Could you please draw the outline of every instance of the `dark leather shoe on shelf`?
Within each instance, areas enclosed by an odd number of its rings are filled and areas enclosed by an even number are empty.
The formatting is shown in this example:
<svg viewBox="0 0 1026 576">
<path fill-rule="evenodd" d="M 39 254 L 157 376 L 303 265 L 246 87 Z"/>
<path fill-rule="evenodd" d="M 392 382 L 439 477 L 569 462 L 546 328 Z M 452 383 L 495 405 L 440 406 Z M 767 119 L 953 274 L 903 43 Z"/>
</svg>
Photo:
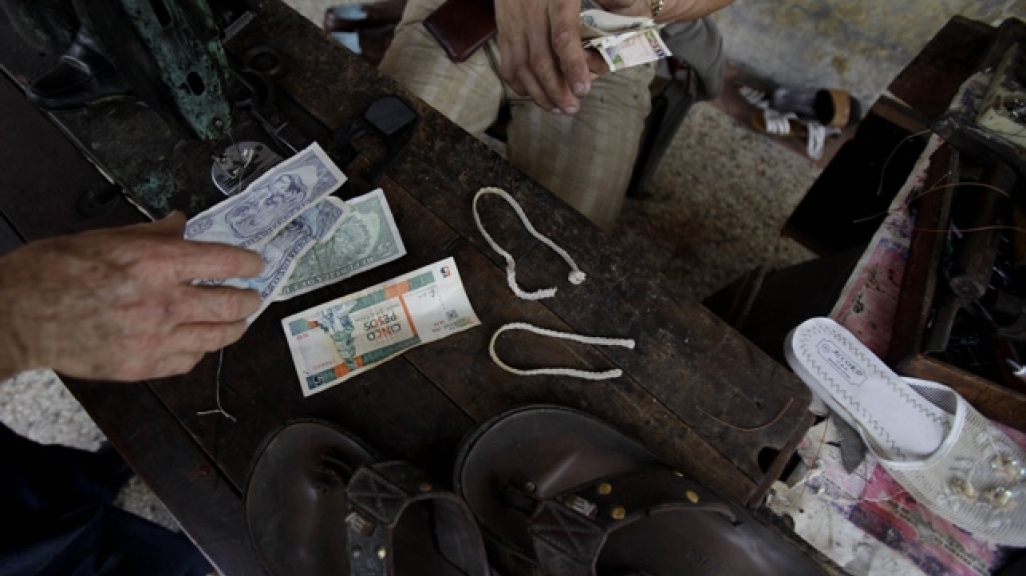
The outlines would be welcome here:
<svg viewBox="0 0 1026 576">
<path fill-rule="evenodd" d="M 48 110 L 65 110 L 79 108 L 104 99 L 126 94 L 130 91 L 112 65 L 102 54 L 100 48 L 84 29 L 80 29 L 72 44 L 55 65 L 31 81 L 26 90 L 27 98 L 41 108 Z"/>
</svg>

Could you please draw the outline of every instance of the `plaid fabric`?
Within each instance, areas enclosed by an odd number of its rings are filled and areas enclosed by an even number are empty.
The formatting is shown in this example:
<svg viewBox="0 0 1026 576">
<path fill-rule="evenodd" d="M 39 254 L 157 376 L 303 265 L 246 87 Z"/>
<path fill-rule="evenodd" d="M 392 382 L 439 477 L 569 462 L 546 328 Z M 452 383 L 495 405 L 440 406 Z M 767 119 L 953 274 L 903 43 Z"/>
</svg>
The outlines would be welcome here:
<svg viewBox="0 0 1026 576">
<path fill-rule="evenodd" d="M 421 23 L 444 0 L 411 0 L 380 68 L 467 131 L 479 137 L 496 121 L 501 107 L 508 103 L 512 117 L 507 127 L 507 157 L 515 165 L 604 229 L 612 228 L 620 211 L 638 152 L 639 143 L 650 108 L 649 85 L 654 76 L 655 66 L 651 64 L 607 74 L 593 82 L 591 94 L 582 101 L 580 111 L 574 116 L 556 115 L 537 107 L 530 98 L 520 97 L 499 77 L 500 59 L 497 41 L 493 39 L 463 63 L 454 64 Z"/>
</svg>

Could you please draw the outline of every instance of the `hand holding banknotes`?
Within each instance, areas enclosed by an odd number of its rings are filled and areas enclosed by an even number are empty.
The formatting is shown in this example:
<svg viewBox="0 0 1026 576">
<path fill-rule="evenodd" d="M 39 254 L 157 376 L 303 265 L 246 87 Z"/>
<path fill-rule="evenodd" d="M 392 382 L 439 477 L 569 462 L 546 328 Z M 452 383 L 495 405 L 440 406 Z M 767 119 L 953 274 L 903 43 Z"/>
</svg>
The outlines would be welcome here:
<svg viewBox="0 0 1026 576">
<path fill-rule="evenodd" d="M 554 113 L 573 114 L 580 110 L 579 98 L 587 95 L 590 89 L 591 76 L 578 28 L 581 5 L 580 0 L 497 0 L 495 4 L 502 77 L 518 94 L 531 97 L 539 106 Z"/>
<path fill-rule="evenodd" d="M 192 280 L 249 277 L 259 274 L 265 265 L 257 253 L 227 245 L 187 241 L 182 239 L 186 218 L 177 212 L 158 222 L 103 230 L 33 242 L 0 258 L 0 379 L 31 368 L 48 367 L 73 377 L 131 381 L 172 375 L 189 371 L 206 352 L 215 351 L 239 339 L 247 327 L 244 319 L 262 304 L 257 292 L 228 287 L 192 286 Z"/>
</svg>

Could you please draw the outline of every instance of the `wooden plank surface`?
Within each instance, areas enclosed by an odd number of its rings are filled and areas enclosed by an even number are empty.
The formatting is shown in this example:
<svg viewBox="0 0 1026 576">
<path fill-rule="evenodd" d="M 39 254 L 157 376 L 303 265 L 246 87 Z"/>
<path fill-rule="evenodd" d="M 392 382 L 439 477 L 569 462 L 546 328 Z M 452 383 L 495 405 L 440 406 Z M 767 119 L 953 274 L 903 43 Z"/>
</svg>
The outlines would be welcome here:
<svg viewBox="0 0 1026 576">
<path fill-rule="evenodd" d="M 637 266 L 632 258 L 560 200 L 521 175 L 484 146 L 407 94 L 423 117 L 406 158 L 389 171 L 390 178 L 499 266 L 503 260 L 487 246 L 475 226 L 470 208 L 472 196 L 481 186 L 498 185 L 517 195 L 539 229 L 558 232 L 558 240 L 589 274 L 589 280 L 579 287 L 565 283 L 566 265 L 526 234 L 507 207 L 489 222 L 489 229 L 518 260 L 524 285 L 539 287 L 562 281 L 562 289 L 546 305 L 575 332 L 641 338 L 637 351 L 605 350 L 600 351 L 662 402 L 674 403 L 678 417 L 751 479 L 763 479 L 755 457 L 762 448 L 780 448 L 795 435 L 794 420 L 805 412 L 809 396 L 804 385 L 699 306 L 675 296 L 673 288 L 664 280 Z M 363 106 L 346 103 L 368 101 L 386 94 L 406 92 L 367 66 L 339 64 L 352 56 L 339 46 L 324 45 L 324 34 L 307 21 L 273 1 L 262 4 L 263 15 L 231 41 L 230 50 L 241 52 L 256 44 L 270 45 L 281 53 L 288 71 L 280 83 L 289 95 L 329 128 L 345 123 L 349 114 L 362 112 Z M 501 282 L 491 288 L 490 305 L 510 295 Z M 757 439 L 745 429 L 759 429 Z M 493 208 L 503 210 L 502 202 Z M 709 403 L 694 402 L 697 397 Z"/>
<path fill-rule="evenodd" d="M 154 492 L 211 562 L 225 575 L 261 575 L 265 573 L 250 544 L 239 491 L 220 476 L 216 465 L 193 441 L 149 387 L 144 384 L 90 382 L 64 378 L 64 382 L 95 418 L 102 431 L 137 474 Z M 112 414 L 122 414 L 119 419 Z"/>
<path fill-rule="evenodd" d="M 457 443 L 476 423 L 506 409 L 536 402 L 573 406 L 603 418 L 642 441 L 673 466 L 741 503 L 758 504 L 809 424 L 809 391 L 792 375 L 695 302 L 686 299 L 664 279 L 643 268 L 615 242 L 487 148 L 353 56 L 309 22 L 275 0 L 255 3 L 259 16 L 227 45 L 237 55 L 256 45 L 272 46 L 283 56 L 282 107 L 294 114 L 295 123 L 330 149 L 330 135 L 380 97 L 399 93 L 422 116 L 407 155 L 390 169 L 381 182 L 409 252 L 406 257 L 359 276 L 269 308 L 238 343 L 208 357 L 190 374 L 137 386 L 73 382 L 69 385 L 116 445 L 225 574 L 255 574 L 241 509 L 250 468 L 266 436 L 293 419 L 319 418 L 340 424 L 387 456 L 413 461 L 442 484 L 449 484 Z M 409 352 L 346 383 L 309 398 L 303 398 L 280 324 L 280 318 L 450 256 L 457 260 L 468 294 L 484 325 Z M 140 152 L 152 165 L 126 156 L 152 122 L 145 110 L 125 111 L 125 102 L 80 113 L 53 116 L 91 158 L 116 163 L 112 171 L 153 214 L 179 207 L 191 213 L 220 199 L 209 179 L 209 145 L 183 141 L 160 153 L 161 132 Z M 472 221 L 471 199 L 480 186 L 502 186 L 517 197 L 536 225 L 571 253 L 589 276 L 583 286 L 570 285 L 565 264 L 525 232 L 509 207 L 493 198 L 482 200 L 482 215 L 492 235 L 517 258 L 521 285 L 532 287 L 558 286 L 557 297 L 539 303 L 517 300 L 506 285 L 503 260 L 488 247 Z M 500 371 L 489 358 L 486 344 L 497 327 L 516 320 L 564 331 L 637 339 L 635 351 L 588 346 L 515 333 L 505 335 L 497 348 L 510 364 L 527 367 L 570 366 L 586 369 L 622 368 L 627 376 L 602 383 L 555 377 L 521 378 Z M 46 218 L 17 217 L 35 233 L 53 234 L 55 223 L 69 218 L 67 193 L 37 204 Z M 381 146 L 366 137 L 358 143 L 361 155 L 344 169 L 353 182 L 343 195 L 351 196 L 372 189 L 359 175 L 382 154 Z M 200 413 L 214 408 L 218 389 L 225 409 L 236 419 Z M 100 109 L 127 126 L 105 126 L 97 120 Z M 9 39 L 0 41 L 3 65 L 9 68 Z M 182 182 L 195 184 L 185 197 L 180 194 Z M 155 181 L 141 193 L 134 183 L 145 182 Z"/>
<path fill-rule="evenodd" d="M 984 23 L 956 16 L 945 25 L 889 85 L 888 91 L 929 119 L 933 119 L 948 109 L 953 97 L 967 77 L 977 69 L 996 32 L 995 28 Z"/>
<path fill-rule="evenodd" d="M 82 195 L 107 188 L 109 183 L 48 118 L 25 99 L 20 89 L 7 78 L 0 77 L 0 103 L 4 107 L 0 119 L 0 154 L 4 158 L 0 174 L 0 212 L 14 231 L 26 240 L 78 232 L 89 229 L 143 221 L 142 215 L 117 193 L 108 209 L 94 214 L 83 213 L 75 207 Z"/>
</svg>

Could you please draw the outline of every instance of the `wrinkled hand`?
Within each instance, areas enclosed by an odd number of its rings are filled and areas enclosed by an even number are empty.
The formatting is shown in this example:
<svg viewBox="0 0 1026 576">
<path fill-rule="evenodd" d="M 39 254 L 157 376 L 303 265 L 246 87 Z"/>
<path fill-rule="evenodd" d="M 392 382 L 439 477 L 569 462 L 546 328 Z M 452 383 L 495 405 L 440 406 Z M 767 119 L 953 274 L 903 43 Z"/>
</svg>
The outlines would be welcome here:
<svg viewBox="0 0 1026 576">
<path fill-rule="evenodd" d="M 35 242 L 0 258 L 0 379 L 29 368 L 48 367 L 73 377 L 133 381 L 188 372 L 204 355 L 238 340 L 246 329 L 245 318 L 261 305 L 257 292 L 226 287 L 202 287 L 189 284 L 193 279 L 219 279 L 256 276 L 265 265 L 256 253 L 230 246 L 182 240 L 186 218 L 178 212 L 159 222 L 90 232 Z"/>
<path fill-rule="evenodd" d="M 580 0 L 496 0 L 495 4 L 502 77 L 520 96 L 530 96 L 541 108 L 557 113 L 574 114 L 580 107 L 579 98 L 586 96 L 590 89 L 591 78 L 579 30 Z"/>
</svg>

